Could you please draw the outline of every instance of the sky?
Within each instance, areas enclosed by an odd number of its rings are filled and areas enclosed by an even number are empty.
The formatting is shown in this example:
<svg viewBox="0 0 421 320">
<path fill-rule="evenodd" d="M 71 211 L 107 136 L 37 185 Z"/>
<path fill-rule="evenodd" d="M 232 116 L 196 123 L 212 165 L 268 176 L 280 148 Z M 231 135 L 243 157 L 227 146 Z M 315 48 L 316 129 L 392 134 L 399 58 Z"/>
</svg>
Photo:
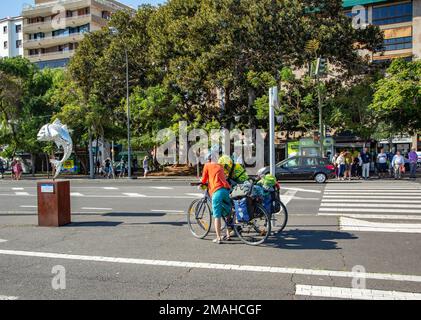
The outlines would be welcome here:
<svg viewBox="0 0 421 320">
<path fill-rule="evenodd" d="M 20 15 L 22 10 L 23 4 L 34 4 L 34 0 L 0 0 L 0 19 L 10 16 L 16 16 Z M 127 5 L 137 8 L 138 5 L 147 3 L 157 5 L 166 1 L 160 0 L 118 0 Z"/>
</svg>

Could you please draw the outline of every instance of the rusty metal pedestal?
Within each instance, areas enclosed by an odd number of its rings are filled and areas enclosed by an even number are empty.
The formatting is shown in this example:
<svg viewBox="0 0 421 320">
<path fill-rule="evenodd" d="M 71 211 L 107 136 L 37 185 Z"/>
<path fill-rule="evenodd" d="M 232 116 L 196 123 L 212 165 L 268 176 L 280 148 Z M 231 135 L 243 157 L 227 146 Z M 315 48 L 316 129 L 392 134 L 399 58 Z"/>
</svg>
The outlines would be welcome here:
<svg viewBox="0 0 421 320">
<path fill-rule="evenodd" d="M 42 181 L 37 183 L 38 207 L 38 225 L 42 227 L 59 227 L 67 225 L 71 223 L 71 213 L 70 190 L 70 181 Z"/>
</svg>

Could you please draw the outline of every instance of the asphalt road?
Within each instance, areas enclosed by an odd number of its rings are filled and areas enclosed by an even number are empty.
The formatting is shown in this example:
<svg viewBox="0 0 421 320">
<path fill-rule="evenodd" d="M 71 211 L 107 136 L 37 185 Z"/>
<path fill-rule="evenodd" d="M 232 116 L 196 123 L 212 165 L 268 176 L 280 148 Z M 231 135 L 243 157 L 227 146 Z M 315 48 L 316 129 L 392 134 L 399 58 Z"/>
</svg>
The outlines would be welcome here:
<svg viewBox="0 0 421 320">
<path fill-rule="evenodd" d="M 71 184 L 73 224 L 62 228 L 37 228 L 35 181 L 0 181 L 0 299 L 265 299 L 318 299 L 341 298 L 364 299 L 421 299 L 421 186 L 418 182 L 400 181 L 382 181 L 331 183 L 322 186 L 311 183 L 282 183 L 282 193 L 290 214 L 290 221 L 285 232 L 272 236 L 267 244 L 253 248 L 236 241 L 220 245 L 212 243 L 214 233 L 204 240 L 197 240 L 189 233 L 184 212 L 191 201 L 200 197 L 200 191 L 184 181 L 142 180 L 129 181 L 87 180 L 73 180 Z M 56 290 L 57 274 L 52 272 L 55 266 L 63 266 L 65 277 L 65 289 Z"/>
</svg>

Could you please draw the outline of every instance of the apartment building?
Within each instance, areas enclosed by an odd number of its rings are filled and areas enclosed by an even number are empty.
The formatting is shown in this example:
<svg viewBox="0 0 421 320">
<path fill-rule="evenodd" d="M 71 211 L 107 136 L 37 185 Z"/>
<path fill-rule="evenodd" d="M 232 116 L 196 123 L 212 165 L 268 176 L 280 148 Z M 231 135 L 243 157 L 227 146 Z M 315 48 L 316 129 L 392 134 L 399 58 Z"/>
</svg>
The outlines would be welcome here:
<svg viewBox="0 0 421 320">
<path fill-rule="evenodd" d="M 416 59 L 421 58 L 421 0 L 402 0 L 398 1 L 372 0 L 345 0 L 344 3 L 345 12 L 348 16 L 353 17 L 361 12 L 356 10 L 356 6 L 364 6 L 364 11 L 365 19 L 367 23 L 379 26 L 384 33 L 384 53 L 372 53 L 372 59 L 375 63 L 399 57 L 411 59 L 412 55 Z"/>
<path fill-rule="evenodd" d="M 23 21 L 22 17 L 8 17 L 0 20 L 0 57 L 8 57 L 23 56 L 23 42 L 22 44 L 23 36 L 22 28 L 23 26 Z"/>
<path fill-rule="evenodd" d="M 86 33 L 98 30 L 105 26 L 107 22 L 113 13 L 119 10 L 134 10 L 129 7 L 115 0 L 35 0 L 35 5 L 25 5 L 22 12 L 23 22 L 23 44 L 24 56 L 41 68 L 49 67 L 52 68 L 66 66 Z"/>
</svg>

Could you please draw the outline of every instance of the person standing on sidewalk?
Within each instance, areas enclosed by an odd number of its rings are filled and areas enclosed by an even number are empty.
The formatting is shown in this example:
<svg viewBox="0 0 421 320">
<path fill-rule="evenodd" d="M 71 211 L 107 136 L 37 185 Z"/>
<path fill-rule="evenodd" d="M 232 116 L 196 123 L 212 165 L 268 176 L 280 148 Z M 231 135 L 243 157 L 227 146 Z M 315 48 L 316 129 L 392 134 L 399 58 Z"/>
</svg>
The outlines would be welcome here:
<svg viewBox="0 0 421 320">
<path fill-rule="evenodd" d="M 338 169 L 338 180 L 344 180 L 344 175 L 346 166 L 345 165 L 345 152 L 342 151 L 336 160 L 336 162 Z"/>
<path fill-rule="evenodd" d="M 4 179 L 5 167 L 3 160 L 0 158 L 0 173 L 1 179 Z"/>
<path fill-rule="evenodd" d="M 392 166 L 394 170 L 394 176 L 395 180 L 397 179 L 401 179 L 402 173 L 404 170 L 405 161 L 403 156 L 401 154 L 399 150 L 393 158 L 392 162 Z"/>
<path fill-rule="evenodd" d="M 416 179 L 417 164 L 418 160 L 418 156 L 416 150 L 416 148 L 412 148 L 411 152 L 409 152 L 408 156 L 410 164 L 410 179 Z"/>
<path fill-rule="evenodd" d="M 361 153 L 362 167 L 362 176 L 364 180 L 368 180 L 369 179 L 370 169 L 370 161 L 371 163 L 370 155 L 368 151 L 368 148 L 364 148 L 363 152 Z"/>
<path fill-rule="evenodd" d="M 149 157 L 147 156 L 146 155 L 143 161 L 144 177 L 145 178 L 147 178 L 147 176 L 149 172 Z"/>
<path fill-rule="evenodd" d="M 379 178 L 385 178 L 387 173 L 387 154 L 385 153 L 383 148 L 382 148 L 377 156 L 377 163 L 378 169 L 377 167 L 379 174 Z"/>
</svg>

